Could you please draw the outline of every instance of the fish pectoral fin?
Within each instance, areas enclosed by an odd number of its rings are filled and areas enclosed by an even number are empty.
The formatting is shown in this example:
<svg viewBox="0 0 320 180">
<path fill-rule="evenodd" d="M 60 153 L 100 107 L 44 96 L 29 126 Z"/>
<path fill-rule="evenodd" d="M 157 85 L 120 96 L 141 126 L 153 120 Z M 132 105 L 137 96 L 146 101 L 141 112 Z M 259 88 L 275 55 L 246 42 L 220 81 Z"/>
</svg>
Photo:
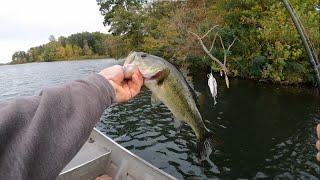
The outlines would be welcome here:
<svg viewBox="0 0 320 180">
<path fill-rule="evenodd" d="M 157 106 L 161 104 L 161 101 L 154 95 L 156 94 L 152 94 L 151 97 L 151 105 L 153 106 Z"/>
<path fill-rule="evenodd" d="M 168 76 L 170 74 L 170 70 L 169 69 L 165 69 L 160 72 L 158 73 L 160 73 L 158 78 L 157 79 L 157 84 L 160 85 L 161 85 Z"/>
<path fill-rule="evenodd" d="M 181 121 L 175 117 L 174 118 L 174 128 L 179 129 L 182 127 L 182 121 Z"/>
</svg>

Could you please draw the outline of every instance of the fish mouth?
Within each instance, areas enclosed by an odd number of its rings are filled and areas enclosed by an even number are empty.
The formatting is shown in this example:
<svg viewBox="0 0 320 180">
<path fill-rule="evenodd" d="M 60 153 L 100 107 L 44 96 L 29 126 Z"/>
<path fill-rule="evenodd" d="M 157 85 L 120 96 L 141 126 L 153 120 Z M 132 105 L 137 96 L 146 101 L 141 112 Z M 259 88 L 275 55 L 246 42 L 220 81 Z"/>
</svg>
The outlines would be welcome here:
<svg viewBox="0 0 320 180">
<path fill-rule="evenodd" d="M 140 67 L 137 65 L 133 63 L 127 63 L 123 65 L 123 68 L 124 74 L 132 74 L 134 71 L 139 70 L 142 75 L 144 79 L 149 80 L 154 80 L 161 76 L 163 71 L 164 70 L 159 70 L 155 72 L 149 71 L 148 68 L 144 67 Z"/>
<path fill-rule="evenodd" d="M 154 74 L 148 77 L 146 77 L 146 80 L 154 80 L 158 78 L 162 75 L 162 71 L 159 71 Z"/>
<path fill-rule="evenodd" d="M 163 74 L 163 69 L 156 66 L 158 66 L 158 65 L 153 63 L 149 60 L 142 60 L 148 55 L 145 53 L 136 52 L 132 51 L 125 59 L 125 62 L 123 66 L 125 77 L 128 76 L 138 69 L 142 75 L 145 80 L 150 81 L 155 80 L 162 76 Z"/>
</svg>

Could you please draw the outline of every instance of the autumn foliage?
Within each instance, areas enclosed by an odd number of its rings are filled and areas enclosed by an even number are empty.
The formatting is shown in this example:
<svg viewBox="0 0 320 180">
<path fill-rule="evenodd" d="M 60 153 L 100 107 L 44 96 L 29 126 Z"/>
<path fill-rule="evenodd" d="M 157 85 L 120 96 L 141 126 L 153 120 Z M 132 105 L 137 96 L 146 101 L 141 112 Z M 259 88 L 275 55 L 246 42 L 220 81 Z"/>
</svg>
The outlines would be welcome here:
<svg viewBox="0 0 320 180">
<path fill-rule="evenodd" d="M 289 84 L 308 83 L 314 83 L 313 72 L 308 63 L 306 53 L 299 37 L 281 1 L 273 0 L 221 0 L 217 1 L 213 0 L 165 1 L 123 0 L 97 0 L 100 11 L 105 18 L 104 24 L 109 27 L 110 34 L 94 33 L 80 33 L 66 37 L 51 40 L 48 44 L 32 48 L 26 53 L 17 52 L 13 56 L 13 63 L 19 63 L 39 61 L 47 61 L 104 57 L 117 57 L 125 56 L 131 51 L 143 51 L 160 56 L 176 64 L 196 66 L 199 70 L 210 67 L 218 72 L 218 65 L 203 50 L 197 39 L 188 32 L 193 32 L 200 35 L 205 33 L 215 25 L 219 26 L 202 41 L 208 48 L 218 32 L 227 48 L 237 38 L 232 48 L 226 52 L 222 49 L 221 42 L 217 41 L 210 53 L 219 59 L 224 59 L 225 52 L 228 56 L 227 67 L 229 71 L 229 76 L 255 79 Z M 320 13 L 316 12 L 314 7 L 318 0 L 290 0 L 297 14 L 301 20 L 315 50 L 319 54 L 320 37 L 319 26 Z"/>
</svg>

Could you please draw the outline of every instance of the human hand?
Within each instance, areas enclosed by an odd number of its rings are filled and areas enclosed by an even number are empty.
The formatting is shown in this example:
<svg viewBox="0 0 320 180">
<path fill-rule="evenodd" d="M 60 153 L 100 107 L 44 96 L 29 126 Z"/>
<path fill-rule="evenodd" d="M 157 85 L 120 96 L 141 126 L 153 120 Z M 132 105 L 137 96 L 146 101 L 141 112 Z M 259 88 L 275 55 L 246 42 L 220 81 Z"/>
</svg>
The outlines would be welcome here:
<svg viewBox="0 0 320 180">
<path fill-rule="evenodd" d="M 316 130 L 317 132 L 317 137 L 318 139 L 316 143 L 316 147 L 318 151 L 317 156 L 316 156 L 318 161 L 320 161 L 320 125 L 319 123 Z"/>
<path fill-rule="evenodd" d="M 128 101 L 129 100 L 136 96 L 140 91 L 141 87 L 143 84 L 143 78 L 139 70 L 137 69 L 133 71 L 129 74 L 126 73 L 126 78 L 124 72 L 123 67 L 119 65 L 115 65 L 107 68 L 101 71 L 99 74 L 107 79 L 114 89 L 115 90 L 116 98 L 116 102 L 120 102 L 119 103 Z"/>
</svg>

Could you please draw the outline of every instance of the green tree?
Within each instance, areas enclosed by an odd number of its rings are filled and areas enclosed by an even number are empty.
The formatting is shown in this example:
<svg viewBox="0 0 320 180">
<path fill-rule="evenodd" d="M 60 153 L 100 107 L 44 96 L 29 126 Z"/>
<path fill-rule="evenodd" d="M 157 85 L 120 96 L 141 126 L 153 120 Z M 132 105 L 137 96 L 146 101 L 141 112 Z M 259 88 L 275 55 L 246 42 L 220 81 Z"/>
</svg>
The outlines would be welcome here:
<svg viewBox="0 0 320 180">
<path fill-rule="evenodd" d="M 12 56 L 12 63 L 15 64 L 19 64 L 28 62 L 29 56 L 28 58 L 28 54 L 24 51 L 19 51 L 15 52 Z"/>
<path fill-rule="evenodd" d="M 119 0 L 111 1 L 105 0 L 107 1 L 98 1 L 102 15 L 104 15 L 104 24 L 110 26 L 109 31 L 114 35 L 119 36 L 123 36 L 128 39 L 131 45 L 133 50 L 140 50 L 140 47 L 143 42 L 144 32 L 144 23 L 146 19 L 144 15 L 146 11 L 144 5 L 143 7 L 144 0 Z"/>
<path fill-rule="evenodd" d="M 56 41 L 56 38 L 52 35 L 49 36 L 49 41 L 51 42 Z"/>
<path fill-rule="evenodd" d="M 84 39 L 83 46 L 83 55 L 86 55 L 90 56 L 94 53 L 93 52 L 89 46 L 88 44 L 88 40 L 86 39 Z"/>
<path fill-rule="evenodd" d="M 145 51 L 165 58 L 177 64 L 195 65 L 198 70 L 209 66 L 213 67 L 217 66 L 208 57 L 199 44 L 188 31 L 194 32 L 200 35 L 205 33 L 214 25 L 219 25 L 215 32 L 211 32 L 202 40 L 209 48 L 217 31 L 227 47 L 236 36 L 238 40 L 228 53 L 228 68 L 233 76 L 293 84 L 300 83 L 313 82 L 312 70 L 309 65 L 301 41 L 292 24 L 291 20 L 280 1 L 272 0 L 262 0 L 258 1 L 250 0 L 210 0 L 166 1 L 157 1 L 131 0 L 97 0 L 100 10 L 104 18 L 104 24 L 110 27 L 111 34 L 105 34 L 97 32 L 92 33 L 86 32 L 73 34 L 67 37 L 51 38 L 50 42 L 41 46 L 30 48 L 27 54 L 28 58 L 23 60 L 16 54 L 15 62 L 23 62 L 44 61 L 101 57 L 124 57 L 131 51 Z M 318 0 L 290 0 L 302 22 L 315 48 L 320 51 L 319 15 L 314 9 L 314 5 Z M 224 56 L 224 52 L 220 41 L 216 41 L 215 46 L 210 49 L 212 54 L 221 60 Z"/>
<path fill-rule="evenodd" d="M 261 79 L 265 79 L 277 82 L 297 83 L 313 81 L 311 68 L 309 67 L 305 52 L 299 37 L 290 19 L 281 2 L 273 0 L 271 1 L 249 1 L 223 0 L 218 2 L 217 7 L 219 14 L 224 17 L 224 21 L 225 27 L 233 30 L 240 40 L 233 51 L 233 69 L 239 69 L 238 67 L 242 66 L 244 71 L 243 74 L 247 77 L 252 77 Z M 318 45 L 320 36 L 316 32 L 318 26 L 317 13 L 313 10 L 316 0 L 306 1 L 291 0 L 293 5 L 306 28 L 309 35 Z"/>
<path fill-rule="evenodd" d="M 97 2 L 100 7 L 100 11 L 104 17 L 104 25 L 113 25 L 114 21 L 113 19 L 118 16 L 119 12 L 124 10 L 125 11 L 129 12 L 130 11 L 133 9 L 141 8 L 143 3 L 147 2 L 145 1 L 147 0 L 111 0 L 113 1 L 107 0 L 97 0 Z"/>
<path fill-rule="evenodd" d="M 58 42 L 62 45 L 60 46 L 66 47 L 67 40 L 68 39 L 63 36 L 62 36 L 58 38 Z"/>
<path fill-rule="evenodd" d="M 73 48 L 71 44 L 67 44 L 65 49 L 66 53 L 66 58 L 69 59 L 74 57 L 74 55 Z"/>
</svg>

